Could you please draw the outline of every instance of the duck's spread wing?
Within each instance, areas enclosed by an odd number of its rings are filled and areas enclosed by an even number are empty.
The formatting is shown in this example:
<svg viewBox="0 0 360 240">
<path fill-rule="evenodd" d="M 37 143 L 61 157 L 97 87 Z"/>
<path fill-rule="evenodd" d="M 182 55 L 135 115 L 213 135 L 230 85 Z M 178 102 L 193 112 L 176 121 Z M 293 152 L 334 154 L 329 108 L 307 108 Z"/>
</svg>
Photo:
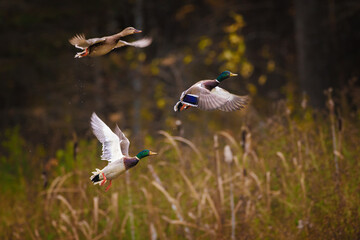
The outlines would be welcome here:
<svg viewBox="0 0 360 240">
<path fill-rule="evenodd" d="M 240 96 L 232 94 L 229 92 L 219 87 L 215 87 L 210 93 L 211 97 L 217 99 L 223 99 L 220 101 L 225 102 L 217 109 L 224 111 L 233 111 L 241 109 L 246 107 L 249 102 L 250 98 L 247 96 Z"/>
<path fill-rule="evenodd" d="M 85 36 L 82 34 L 78 34 L 80 35 L 75 35 L 73 38 L 69 39 L 69 42 L 76 47 L 81 49 L 85 49 L 90 46 L 97 43 L 105 41 L 105 38 L 97 38 L 85 39 Z"/>
<path fill-rule="evenodd" d="M 222 94 L 217 93 L 216 87 L 210 91 L 209 90 L 202 87 L 198 86 L 198 94 L 199 98 L 198 103 L 198 108 L 204 110 L 213 110 L 218 109 L 225 104 L 226 104 L 227 100 L 227 96 L 225 96 Z"/>
<path fill-rule="evenodd" d="M 250 97 L 248 96 L 240 96 L 229 93 L 230 95 L 230 96 L 227 102 L 222 106 L 218 109 L 220 110 L 229 112 L 230 111 L 240 110 L 246 108 L 250 101 Z"/>
<path fill-rule="evenodd" d="M 125 156 L 129 156 L 128 152 L 129 150 L 130 141 L 128 139 L 120 129 L 116 124 L 115 133 L 119 138 L 120 140 L 120 145 L 121 151 Z"/>
<path fill-rule="evenodd" d="M 143 48 L 149 46 L 152 42 L 152 38 L 145 38 L 132 42 L 128 42 L 121 40 L 118 41 L 118 42 L 114 48 L 117 48 L 125 46 L 131 46 L 139 48 Z"/>
<path fill-rule="evenodd" d="M 103 148 L 102 149 L 102 154 L 101 158 L 102 160 L 106 160 L 110 162 L 118 160 L 124 156 L 121 151 L 120 146 L 120 140 L 118 136 L 110 130 L 110 129 L 94 112 L 91 117 L 91 125 L 93 132 L 97 138 L 102 144 Z"/>
</svg>

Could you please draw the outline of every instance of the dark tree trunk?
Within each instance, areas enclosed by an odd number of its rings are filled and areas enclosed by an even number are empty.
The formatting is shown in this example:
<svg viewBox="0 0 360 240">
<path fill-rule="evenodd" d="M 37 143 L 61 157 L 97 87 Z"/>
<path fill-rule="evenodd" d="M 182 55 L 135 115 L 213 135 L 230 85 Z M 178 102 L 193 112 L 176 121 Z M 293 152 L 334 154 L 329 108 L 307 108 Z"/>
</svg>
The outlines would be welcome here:
<svg viewBox="0 0 360 240">
<path fill-rule="evenodd" d="M 316 0 L 295 0 L 295 9 L 296 13 L 295 20 L 295 30 L 297 46 L 298 65 L 298 78 L 302 89 L 310 98 L 311 105 L 315 107 L 323 107 L 325 103 L 325 97 L 323 93 L 323 90 L 331 86 L 335 79 L 332 62 L 333 56 L 331 50 L 331 43 L 329 39 L 330 33 L 331 33 L 328 15 L 328 6 L 327 2 Z"/>
</svg>

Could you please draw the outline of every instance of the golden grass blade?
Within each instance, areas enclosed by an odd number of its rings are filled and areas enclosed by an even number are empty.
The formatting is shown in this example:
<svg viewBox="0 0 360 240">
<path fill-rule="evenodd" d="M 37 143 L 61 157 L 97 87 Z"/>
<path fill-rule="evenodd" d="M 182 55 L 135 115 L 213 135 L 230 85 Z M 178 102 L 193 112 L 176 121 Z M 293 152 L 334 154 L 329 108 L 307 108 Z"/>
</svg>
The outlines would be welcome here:
<svg viewBox="0 0 360 240">
<path fill-rule="evenodd" d="M 165 240 L 167 239 L 163 229 L 158 215 L 156 210 L 152 204 L 152 196 L 143 186 L 141 189 L 144 194 L 146 200 L 146 204 L 148 212 L 148 217 L 149 221 L 153 221 L 151 224 L 154 222 L 153 228 L 154 226 L 156 233 L 159 233 L 159 239 L 163 239 Z M 152 231 L 151 228 L 150 231 Z"/>
<path fill-rule="evenodd" d="M 119 209 L 118 204 L 118 192 L 114 192 L 116 193 L 112 193 L 111 198 L 111 208 L 113 212 L 115 217 L 114 218 L 116 221 L 118 218 L 118 214 L 119 210 L 117 209 Z"/>
<path fill-rule="evenodd" d="M 125 175 L 127 190 L 128 200 L 129 218 L 130 222 L 131 238 L 133 240 L 135 239 L 135 223 L 133 209 L 132 191 L 130 175 L 130 172 L 126 170 Z"/>
<path fill-rule="evenodd" d="M 233 136 L 227 132 L 223 131 L 219 131 L 221 132 L 218 132 L 218 134 L 224 137 L 230 142 L 233 147 L 235 147 L 238 152 L 240 149 L 239 145 Z"/>
<path fill-rule="evenodd" d="M 208 193 L 207 191 L 206 194 L 206 199 L 207 199 L 211 209 L 212 209 L 214 215 L 217 221 L 217 228 L 220 229 L 222 225 L 220 216 L 214 203 L 214 202 Z"/>
<path fill-rule="evenodd" d="M 212 235 L 216 235 L 215 231 L 211 229 L 199 226 L 198 225 L 183 221 L 179 220 L 174 220 L 169 218 L 165 216 L 162 216 L 162 219 L 171 224 L 176 225 L 181 225 L 197 229 L 208 233 Z"/>
<path fill-rule="evenodd" d="M 126 215 L 125 215 L 123 220 L 121 224 L 120 233 L 120 237 L 124 235 L 125 233 L 126 222 L 128 221 L 129 216 L 129 212 L 127 212 Z"/>
<path fill-rule="evenodd" d="M 219 150 L 218 135 L 215 134 L 214 137 L 214 144 L 215 154 L 216 168 L 217 180 L 217 184 L 219 196 L 220 202 L 220 206 L 223 206 L 224 200 L 224 192 L 222 183 L 221 168 L 220 154 Z"/>
<path fill-rule="evenodd" d="M 69 173 L 63 176 L 56 177 L 52 182 L 49 187 L 47 191 L 46 192 L 46 199 L 45 205 L 44 207 L 46 212 L 49 209 L 50 201 L 52 197 L 57 191 L 55 191 L 59 189 L 60 188 L 56 186 L 60 186 L 61 187 L 65 180 L 73 174 Z"/>
<path fill-rule="evenodd" d="M 181 175 L 184 179 L 190 190 L 190 191 L 195 199 L 198 200 L 199 200 L 199 195 L 195 189 L 194 185 L 193 185 L 189 179 L 181 169 L 180 172 Z"/>
<path fill-rule="evenodd" d="M 76 223 L 78 222 L 78 218 L 76 214 L 76 212 L 72 207 L 70 203 L 61 195 L 57 195 L 57 197 L 56 198 L 62 202 L 69 210 L 71 214 L 73 219 L 75 222 Z"/>
<path fill-rule="evenodd" d="M 251 176 L 255 181 L 261 193 L 262 191 L 263 193 L 261 183 L 259 179 L 255 173 L 254 172 L 250 172 L 249 176 Z"/>
<path fill-rule="evenodd" d="M 151 239 L 152 240 L 156 240 L 158 239 L 158 235 L 155 227 L 153 223 L 151 221 L 150 226 L 150 230 L 149 228 Z"/>
<path fill-rule="evenodd" d="M 176 204 L 176 199 L 170 196 L 170 195 L 163 187 L 163 186 L 154 181 L 153 180 L 152 185 L 153 185 L 160 191 L 163 193 L 163 194 L 171 204 Z"/>
<path fill-rule="evenodd" d="M 96 235 L 98 231 L 99 212 L 99 196 L 98 198 L 97 196 L 93 198 L 93 224 L 94 234 Z"/>
<path fill-rule="evenodd" d="M 161 130 L 159 131 L 158 132 L 158 133 L 166 137 L 170 143 L 174 148 L 178 156 L 178 157 L 181 161 L 183 164 L 183 159 L 179 148 L 176 142 L 170 134 L 162 130 Z"/>
<path fill-rule="evenodd" d="M 148 168 L 153 177 L 158 184 L 162 185 L 162 183 L 159 177 L 156 173 L 152 165 L 150 164 L 148 164 Z"/>
<path fill-rule="evenodd" d="M 63 213 L 61 213 L 60 216 L 61 219 L 69 226 L 73 233 L 73 238 L 74 236 L 75 240 L 79 240 L 79 237 L 76 229 L 74 224 L 71 221 L 69 216 Z M 76 225 L 76 222 L 75 223 Z"/>
<path fill-rule="evenodd" d="M 281 160 L 282 163 L 285 169 L 285 173 L 289 172 L 289 165 L 288 165 L 284 156 L 283 153 L 278 151 L 276 154 Z"/>
<path fill-rule="evenodd" d="M 201 198 L 197 208 L 197 218 L 200 219 L 201 219 L 202 215 L 202 210 L 204 207 L 206 203 L 207 188 L 205 188 L 201 196 Z"/>
<path fill-rule="evenodd" d="M 243 200 L 241 199 L 240 199 L 234 208 L 234 212 L 235 216 L 236 214 L 242 205 L 243 204 Z"/>
<path fill-rule="evenodd" d="M 79 228 L 83 234 L 88 240 L 92 239 L 92 230 L 89 224 L 84 220 L 80 222 L 79 221 L 78 227 L 79 225 Z"/>
<path fill-rule="evenodd" d="M 188 145 L 197 155 L 201 160 L 204 160 L 201 153 L 195 145 L 190 141 L 182 137 L 178 136 L 173 136 L 172 138 L 175 140 L 179 141 Z"/>
<path fill-rule="evenodd" d="M 181 212 L 181 210 L 180 206 L 178 202 L 175 198 L 171 197 L 169 193 L 165 190 L 163 186 L 154 181 L 152 181 L 152 183 L 158 190 L 162 192 L 169 202 L 171 203 L 173 211 L 175 212 L 177 217 L 180 221 L 184 221 L 184 218 Z M 192 239 L 189 228 L 186 226 L 184 226 L 184 228 L 185 234 L 187 239 Z"/>
<path fill-rule="evenodd" d="M 267 209 L 270 210 L 271 198 L 270 182 L 271 180 L 270 176 L 270 172 L 268 170 L 266 173 L 266 194 L 267 198 L 266 196 L 267 204 Z"/>
</svg>

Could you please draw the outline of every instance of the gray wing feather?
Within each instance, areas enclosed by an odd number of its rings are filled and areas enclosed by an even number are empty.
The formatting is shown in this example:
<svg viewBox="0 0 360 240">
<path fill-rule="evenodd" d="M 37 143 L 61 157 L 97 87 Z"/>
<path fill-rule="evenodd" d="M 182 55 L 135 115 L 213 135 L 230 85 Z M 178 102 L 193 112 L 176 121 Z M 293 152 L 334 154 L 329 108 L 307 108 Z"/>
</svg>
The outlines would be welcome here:
<svg viewBox="0 0 360 240">
<path fill-rule="evenodd" d="M 247 96 L 240 96 L 232 94 L 229 92 L 219 87 L 215 87 L 212 92 L 215 95 L 220 98 L 226 99 L 226 102 L 220 107 L 217 109 L 224 111 L 231 111 L 238 110 L 244 108 L 248 105 L 249 101 L 249 97 Z"/>
<path fill-rule="evenodd" d="M 211 91 L 208 90 L 203 88 L 198 88 L 200 89 L 199 94 L 199 99 L 198 108 L 204 110 L 214 110 L 219 108 L 226 103 L 227 99 L 219 95 L 214 94 L 213 90 Z"/>
<path fill-rule="evenodd" d="M 119 137 L 120 141 L 121 152 L 124 154 L 122 155 L 129 156 L 129 149 L 130 141 L 128 139 L 120 129 L 118 126 L 119 125 L 116 125 L 115 132 L 115 134 Z"/>
<path fill-rule="evenodd" d="M 229 92 L 219 87 L 216 87 L 210 91 L 206 89 L 202 89 L 199 95 L 199 108 L 205 110 L 213 110 L 218 109 L 224 111 L 231 111 L 238 110 L 245 107 L 248 103 L 249 101 L 249 97 L 247 96 L 239 96 L 232 94 Z"/>
<path fill-rule="evenodd" d="M 241 96 L 233 95 L 233 99 L 230 101 L 229 101 L 221 107 L 220 106 L 219 110 L 226 111 L 230 111 L 239 110 L 244 108 L 248 105 L 249 101 L 250 100 L 248 96 Z"/>
</svg>

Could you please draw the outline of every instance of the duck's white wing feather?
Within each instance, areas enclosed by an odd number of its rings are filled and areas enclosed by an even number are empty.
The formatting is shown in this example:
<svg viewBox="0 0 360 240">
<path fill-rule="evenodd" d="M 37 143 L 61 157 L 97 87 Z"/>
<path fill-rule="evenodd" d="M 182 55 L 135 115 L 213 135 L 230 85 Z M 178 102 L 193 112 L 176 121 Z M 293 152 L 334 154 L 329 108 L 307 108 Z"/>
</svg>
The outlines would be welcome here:
<svg viewBox="0 0 360 240">
<path fill-rule="evenodd" d="M 116 125 L 115 132 L 115 134 L 119 137 L 120 141 L 121 152 L 124 154 L 122 155 L 129 156 L 129 152 L 128 154 L 130 142 L 128 139 L 120 129 L 118 126 L 119 125 Z"/>
<path fill-rule="evenodd" d="M 120 144 L 120 140 L 118 136 L 113 132 L 111 130 L 94 112 L 91 117 L 91 125 L 93 132 L 97 138 L 102 144 L 102 153 L 103 151 L 101 158 L 102 160 L 106 160 L 110 162 L 115 161 L 120 159 L 124 156 L 121 151 Z"/>
<path fill-rule="evenodd" d="M 125 46 L 131 46 L 139 48 L 143 48 L 149 46 L 152 42 L 152 38 L 143 38 L 133 42 L 128 42 L 121 40 L 120 39 L 114 48 L 117 48 Z"/>
</svg>

